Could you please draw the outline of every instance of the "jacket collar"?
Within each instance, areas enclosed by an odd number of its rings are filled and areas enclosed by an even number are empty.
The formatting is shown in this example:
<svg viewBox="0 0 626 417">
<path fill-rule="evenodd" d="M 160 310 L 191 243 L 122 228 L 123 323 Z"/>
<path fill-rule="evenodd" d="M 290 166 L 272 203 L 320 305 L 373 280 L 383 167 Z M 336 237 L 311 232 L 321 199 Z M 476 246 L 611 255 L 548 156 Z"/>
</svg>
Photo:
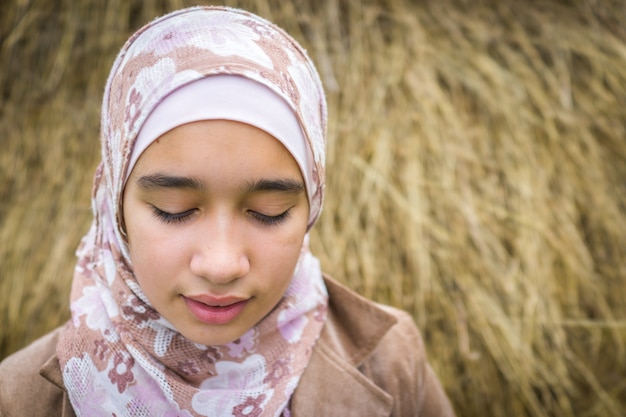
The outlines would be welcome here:
<svg viewBox="0 0 626 417">
<path fill-rule="evenodd" d="M 76 417 L 69 399 L 63 380 L 59 362 L 57 355 L 56 354 L 49 358 L 40 369 L 40 375 L 56 386 L 63 390 L 63 395 L 61 412 L 60 417 Z"/>
<path fill-rule="evenodd" d="M 390 416 L 393 403 L 392 397 L 378 387 L 358 369 L 375 348 L 386 333 L 398 320 L 376 304 L 360 296 L 337 283 L 329 277 L 324 277 L 329 294 L 329 309 L 327 321 L 315 348 L 308 366 L 304 373 L 292 398 L 292 413 L 294 417 L 300 417 L 317 415 L 332 416 L 358 415 L 379 416 Z"/>
<path fill-rule="evenodd" d="M 305 371 L 292 398 L 292 416 L 301 417 L 310 415 L 339 416 L 352 415 L 389 416 L 393 403 L 392 397 L 378 387 L 358 369 L 372 352 L 389 329 L 397 322 L 396 318 L 376 304 L 356 294 L 329 277 L 324 276 L 329 295 L 328 318 Z M 53 355 L 40 369 L 40 374 L 50 382 L 64 391 L 62 417 L 74 416 L 64 385 L 62 374 L 57 356 Z"/>
<path fill-rule="evenodd" d="M 326 345 L 332 350 L 337 352 L 343 360 L 355 367 L 359 367 L 371 353 L 383 337 L 397 321 L 396 317 L 385 310 L 379 305 L 361 296 L 326 275 L 324 279 L 329 295 L 328 318 L 318 343 L 322 345 Z"/>
<path fill-rule="evenodd" d="M 53 384 L 61 389 L 65 391 L 65 388 L 60 367 L 59 361 L 57 355 L 55 354 L 46 361 L 40 369 L 40 375 Z"/>
</svg>

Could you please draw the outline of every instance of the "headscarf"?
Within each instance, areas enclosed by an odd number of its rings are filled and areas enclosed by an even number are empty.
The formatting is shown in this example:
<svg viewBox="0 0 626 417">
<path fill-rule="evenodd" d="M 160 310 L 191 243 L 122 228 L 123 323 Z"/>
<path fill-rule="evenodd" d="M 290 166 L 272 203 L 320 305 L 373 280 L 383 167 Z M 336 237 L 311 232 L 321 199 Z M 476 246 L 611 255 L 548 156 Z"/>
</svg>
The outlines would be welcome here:
<svg viewBox="0 0 626 417">
<path fill-rule="evenodd" d="M 121 50 L 114 64 L 105 89 L 101 125 L 102 161 L 96 172 L 92 200 L 95 221 L 79 247 L 71 295 L 71 318 L 61 336 L 57 349 L 65 386 L 77 416 L 270 416 L 289 415 L 289 401 L 308 362 L 326 316 L 327 297 L 318 260 L 309 251 L 306 236 L 291 283 L 278 305 L 264 318 L 240 338 L 226 345 L 203 346 L 186 339 L 152 307 L 135 279 L 121 220 L 121 204 L 124 186 L 135 161 L 154 138 L 140 142 L 135 152 L 137 139 L 148 118 L 171 95 L 185 86 L 213 76 L 231 75 L 253 81 L 284 101 L 299 123 L 306 150 L 305 156 L 293 154 L 303 172 L 309 201 L 309 229 L 319 216 L 324 191 L 324 152 L 326 128 L 326 104 L 319 76 L 304 50 L 284 31 L 262 18 L 241 10 L 219 7 L 197 7 L 178 11 L 155 20 L 135 33 Z"/>
</svg>

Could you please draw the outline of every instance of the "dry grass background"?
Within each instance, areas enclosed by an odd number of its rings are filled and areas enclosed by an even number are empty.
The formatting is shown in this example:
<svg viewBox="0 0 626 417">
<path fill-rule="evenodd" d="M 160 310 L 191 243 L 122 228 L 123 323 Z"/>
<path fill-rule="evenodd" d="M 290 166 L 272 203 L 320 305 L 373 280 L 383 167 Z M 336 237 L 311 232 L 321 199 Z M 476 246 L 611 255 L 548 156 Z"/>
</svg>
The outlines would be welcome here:
<svg viewBox="0 0 626 417">
<path fill-rule="evenodd" d="M 357 2 L 345 0 L 229 1 L 277 22 L 304 44 L 319 67 L 328 92 L 331 119 L 328 152 L 329 179 L 325 211 L 311 238 L 326 270 L 368 297 L 410 310 L 423 331 L 432 361 L 460 416 L 624 416 L 626 412 L 626 6 L 620 1 L 372 0 Z M 160 14 L 193 3 L 181 0 L 137 1 L 11 0 L 3 3 L 0 19 L 0 359 L 68 318 L 67 298 L 74 261 L 73 252 L 90 219 L 89 192 L 98 154 L 98 113 L 104 82 L 115 54 L 132 31 Z"/>
</svg>

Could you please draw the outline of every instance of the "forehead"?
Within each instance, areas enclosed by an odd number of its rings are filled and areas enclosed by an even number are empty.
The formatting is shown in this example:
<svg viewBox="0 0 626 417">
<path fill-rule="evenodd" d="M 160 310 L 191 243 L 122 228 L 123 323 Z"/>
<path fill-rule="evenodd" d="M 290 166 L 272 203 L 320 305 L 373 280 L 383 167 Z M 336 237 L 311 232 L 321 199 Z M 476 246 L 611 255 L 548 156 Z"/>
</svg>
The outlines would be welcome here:
<svg viewBox="0 0 626 417">
<path fill-rule="evenodd" d="M 210 120 L 193 122 L 179 126 L 165 133 L 151 143 L 139 157 L 131 175 L 151 175 L 156 173 L 201 179 L 205 182 L 256 181 L 262 178 L 286 178 L 302 182 L 303 178 L 297 163 L 287 149 L 276 139 L 265 131 L 244 123 L 225 120 Z"/>
</svg>

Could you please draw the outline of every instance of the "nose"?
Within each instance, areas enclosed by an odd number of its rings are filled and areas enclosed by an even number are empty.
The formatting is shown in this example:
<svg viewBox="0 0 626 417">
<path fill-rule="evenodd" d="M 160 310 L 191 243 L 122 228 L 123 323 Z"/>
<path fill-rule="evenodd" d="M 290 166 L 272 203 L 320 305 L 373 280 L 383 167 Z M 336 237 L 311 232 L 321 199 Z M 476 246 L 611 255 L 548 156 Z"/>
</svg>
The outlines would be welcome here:
<svg viewBox="0 0 626 417">
<path fill-rule="evenodd" d="M 243 243 L 244 239 L 239 236 L 232 221 L 223 220 L 221 221 L 208 221 L 209 225 L 198 230 L 198 244 L 190 263 L 191 272 L 205 279 L 216 285 L 225 285 L 246 275 L 250 269 L 250 263 Z"/>
</svg>

